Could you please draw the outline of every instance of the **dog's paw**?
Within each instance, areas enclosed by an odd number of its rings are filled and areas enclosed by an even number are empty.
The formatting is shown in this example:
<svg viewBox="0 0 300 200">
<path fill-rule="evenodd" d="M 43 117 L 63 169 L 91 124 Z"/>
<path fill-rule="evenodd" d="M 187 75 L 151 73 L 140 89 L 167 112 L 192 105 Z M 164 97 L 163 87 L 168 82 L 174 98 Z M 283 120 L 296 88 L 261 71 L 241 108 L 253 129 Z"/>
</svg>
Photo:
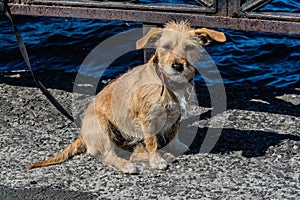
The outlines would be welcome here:
<svg viewBox="0 0 300 200">
<path fill-rule="evenodd" d="M 120 170 L 124 173 L 129 174 L 137 174 L 138 172 L 138 170 L 136 166 L 132 163 L 127 163 L 127 164 L 123 166 Z"/>
<path fill-rule="evenodd" d="M 176 161 L 176 157 L 172 154 L 168 152 L 163 153 L 161 154 L 163 158 L 164 159 L 165 159 L 167 163 L 174 163 Z"/>
<path fill-rule="evenodd" d="M 169 166 L 167 162 L 163 159 L 160 160 L 156 162 L 151 162 L 150 165 L 151 168 L 161 170 L 167 170 L 167 169 Z"/>
</svg>

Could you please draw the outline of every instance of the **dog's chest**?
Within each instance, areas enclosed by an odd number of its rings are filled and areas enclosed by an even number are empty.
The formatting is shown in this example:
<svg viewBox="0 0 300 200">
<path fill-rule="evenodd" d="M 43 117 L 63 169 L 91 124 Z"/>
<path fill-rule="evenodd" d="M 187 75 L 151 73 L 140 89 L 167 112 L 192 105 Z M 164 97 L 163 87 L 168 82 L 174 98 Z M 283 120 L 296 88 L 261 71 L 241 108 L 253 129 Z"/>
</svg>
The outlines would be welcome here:
<svg viewBox="0 0 300 200">
<path fill-rule="evenodd" d="M 143 142 L 145 137 L 152 135 L 156 135 L 158 138 L 160 146 L 168 143 L 174 136 L 173 130 L 176 125 L 180 119 L 181 111 L 179 102 L 172 101 L 165 104 L 154 104 L 149 111 L 147 115 L 143 118 L 136 118 L 131 121 L 127 121 L 126 126 L 122 126 L 117 127 L 114 131 L 114 142 L 120 147 L 128 149 L 132 149 L 137 144 Z"/>
<path fill-rule="evenodd" d="M 123 118 L 118 120 L 117 123 L 118 128 L 124 137 L 129 139 L 136 138 L 142 138 L 146 135 L 161 134 L 168 134 L 172 128 L 175 123 L 180 119 L 181 113 L 181 108 L 180 103 L 177 98 L 174 94 L 166 96 L 165 100 L 163 96 L 161 100 L 153 101 L 149 104 L 145 103 L 151 100 L 144 99 L 144 103 L 142 100 L 138 101 L 134 101 L 129 107 L 128 105 L 128 111 L 124 110 L 123 114 Z M 129 120 L 123 120 L 127 118 Z"/>
<path fill-rule="evenodd" d="M 175 94 L 178 99 L 180 105 L 181 113 L 185 113 L 187 109 L 188 101 L 188 99 L 185 91 L 182 89 L 183 90 L 179 90 L 175 92 Z"/>
</svg>

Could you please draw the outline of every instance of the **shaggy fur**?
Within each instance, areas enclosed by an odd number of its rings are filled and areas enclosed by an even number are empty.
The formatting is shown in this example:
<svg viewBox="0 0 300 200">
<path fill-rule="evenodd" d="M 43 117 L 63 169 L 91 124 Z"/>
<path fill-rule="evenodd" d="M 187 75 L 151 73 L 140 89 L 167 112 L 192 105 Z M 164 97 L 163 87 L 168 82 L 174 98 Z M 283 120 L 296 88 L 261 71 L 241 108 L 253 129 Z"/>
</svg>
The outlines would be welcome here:
<svg viewBox="0 0 300 200">
<path fill-rule="evenodd" d="M 176 153 L 181 154 L 187 151 L 189 148 L 178 140 L 178 131 L 180 123 L 181 115 L 185 112 L 188 101 L 186 91 L 191 88 L 195 70 L 193 66 L 199 57 L 200 53 L 199 45 L 206 45 L 213 41 L 225 42 L 226 39 L 223 33 L 204 28 L 200 29 L 194 29 L 190 27 L 188 23 L 183 21 L 179 22 L 172 21 L 166 24 L 164 28 L 152 28 L 144 37 L 137 41 L 137 50 L 147 46 L 155 47 L 156 52 L 147 64 L 135 68 L 129 71 L 104 88 L 94 99 L 89 106 L 84 117 L 79 138 L 62 152 L 47 160 L 30 165 L 28 169 L 55 164 L 63 162 L 72 156 L 85 151 L 92 156 L 101 155 L 104 162 L 117 168 L 124 173 L 136 173 L 137 169 L 133 162 L 140 161 L 149 161 L 151 167 L 156 169 L 165 170 L 168 166 L 167 162 L 161 157 L 157 150 L 166 145 Z M 131 153 L 130 161 L 120 157 L 116 152 L 116 147 L 133 152 Z"/>
</svg>

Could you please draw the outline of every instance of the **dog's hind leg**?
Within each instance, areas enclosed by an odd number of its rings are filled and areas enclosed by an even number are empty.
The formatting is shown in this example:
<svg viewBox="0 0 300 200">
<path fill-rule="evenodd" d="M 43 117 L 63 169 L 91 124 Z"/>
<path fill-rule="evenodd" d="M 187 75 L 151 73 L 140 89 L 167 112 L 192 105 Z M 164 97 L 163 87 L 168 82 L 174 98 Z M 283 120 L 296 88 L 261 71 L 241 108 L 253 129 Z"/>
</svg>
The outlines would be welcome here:
<svg viewBox="0 0 300 200">
<path fill-rule="evenodd" d="M 111 166 L 113 166 L 117 168 L 124 173 L 133 174 L 137 173 L 138 171 L 135 165 L 131 162 L 116 155 L 115 151 L 112 149 L 106 152 L 105 151 L 105 155 L 103 155 L 103 161 L 107 164 Z"/>
<path fill-rule="evenodd" d="M 118 156 L 115 151 L 115 144 L 111 141 L 110 136 L 111 135 L 109 131 L 111 131 L 108 119 L 103 115 L 98 114 L 94 111 L 90 111 L 86 115 L 81 128 L 81 135 L 87 148 L 87 153 L 93 156 L 96 155 L 101 154 L 104 162 L 109 165 L 117 168 L 124 173 L 128 173 L 130 174 L 137 173 L 137 169 L 134 164 L 129 161 Z"/>
</svg>

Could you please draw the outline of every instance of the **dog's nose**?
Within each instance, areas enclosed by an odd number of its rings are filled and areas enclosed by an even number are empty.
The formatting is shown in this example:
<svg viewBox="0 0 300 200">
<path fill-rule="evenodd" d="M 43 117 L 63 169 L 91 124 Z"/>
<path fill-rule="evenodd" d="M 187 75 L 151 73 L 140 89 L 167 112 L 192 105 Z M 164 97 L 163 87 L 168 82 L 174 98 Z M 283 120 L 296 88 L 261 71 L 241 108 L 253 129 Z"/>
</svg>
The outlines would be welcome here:
<svg viewBox="0 0 300 200">
<path fill-rule="evenodd" d="M 176 71 L 181 72 L 184 70 L 184 67 L 182 63 L 178 62 L 174 62 L 172 65 L 172 69 L 173 67 Z"/>
</svg>

